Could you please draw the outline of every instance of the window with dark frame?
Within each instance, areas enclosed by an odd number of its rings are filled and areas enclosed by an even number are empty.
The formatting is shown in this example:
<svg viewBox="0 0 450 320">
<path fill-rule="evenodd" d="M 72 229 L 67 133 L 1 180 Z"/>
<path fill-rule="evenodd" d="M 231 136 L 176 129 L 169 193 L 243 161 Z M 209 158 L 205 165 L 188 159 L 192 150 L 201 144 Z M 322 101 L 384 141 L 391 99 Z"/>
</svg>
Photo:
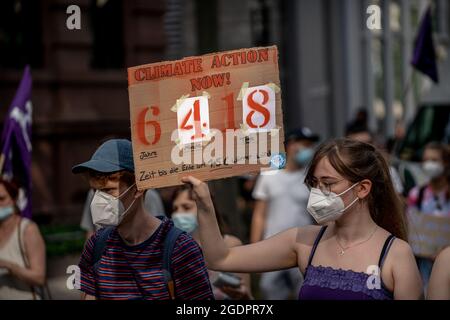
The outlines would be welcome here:
<svg viewBox="0 0 450 320">
<path fill-rule="evenodd" d="M 123 32 L 124 28 L 123 17 L 123 0 L 91 0 L 91 22 L 93 35 L 92 58 L 91 65 L 93 69 L 112 69 L 124 67 L 124 47 Z"/>
<path fill-rule="evenodd" d="M 11 69 L 21 69 L 27 64 L 35 68 L 41 68 L 43 64 L 42 18 L 41 13 L 41 1 L 29 0 L 2 0 L 0 3 L 0 67 Z"/>
</svg>

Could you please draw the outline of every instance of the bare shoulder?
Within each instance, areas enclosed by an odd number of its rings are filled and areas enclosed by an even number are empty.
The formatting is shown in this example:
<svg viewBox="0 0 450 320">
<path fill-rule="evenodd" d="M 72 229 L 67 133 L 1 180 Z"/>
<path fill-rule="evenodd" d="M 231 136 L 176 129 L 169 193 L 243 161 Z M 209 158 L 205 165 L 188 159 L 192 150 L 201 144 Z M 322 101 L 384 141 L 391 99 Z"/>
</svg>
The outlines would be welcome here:
<svg viewBox="0 0 450 320">
<path fill-rule="evenodd" d="M 26 254 L 38 255 L 41 253 L 45 254 L 45 243 L 38 226 L 36 223 L 26 218 L 26 225 L 22 228 L 23 236 L 23 243 L 28 253 Z"/>
<path fill-rule="evenodd" d="M 308 246 L 312 246 L 319 233 L 320 229 L 321 231 L 322 226 L 314 225 L 307 225 L 309 226 L 305 226 L 292 229 L 295 234 L 296 243 Z"/>
<path fill-rule="evenodd" d="M 40 234 L 40 231 L 38 225 L 33 221 L 27 218 L 23 218 L 26 223 L 26 225 L 24 229 L 23 228 L 25 236 L 30 235 L 35 235 Z"/>
<path fill-rule="evenodd" d="M 395 259 L 400 258 L 398 259 L 405 258 L 414 258 L 414 255 L 411 246 L 405 241 L 401 239 L 397 238 L 395 238 L 395 239 L 392 243 L 390 250 L 390 255 L 392 255 Z M 397 260 L 400 261 L 402 260 Z"/>
<path fill-rule="evenodd" d="M 298 258 L 297 262 L 300 269 L 303 274 L 308 263 L 308 257 L 310 256 L 312 248 L 317 237 L 322 227 L 323 226 L 312 225 L 308 225 L 310 226 L 305 226 L 292 229 L 293 235 L 295 238 L 295 248 Z"/>
<path fill-rule="evenodd" d="M 401 239 L 397 238 L 396 237 L 392 244 L 392 249 L 390 250 L 395 250 L 393 251 L 401 254 L 405 254 L 412 253 L 412 250 L 410 245 L 405 241 Z"/>
<path fill-rule="evenodd" d="M 427 299 L 432 300 L 450 300 L 450 272 L 449 268 L 450 262 L 450 247 L 448 247 L 440 252 L 435 260 L 429 282 L 429 286 L 427 292 Z"/>
<path fill-rule="evenodd" d="M 405 241 L 397 237 L 395 237 L 395 238 L 392 242 L 391 246 L 389 250 L 389 255 L 398 256 L 396 257 L 403 256 L 409 256 L 409 255 L 413 256 L 413 254 L 411 246 Z M 390 232 L 385 229 L 381 227 L 379 227 L 379 231 L 377 231 L 379 240 L 385 242 L 391 234 Z"/>
<path fill-rule="evenodd" d="M 224 241 L 228 248 L 239 246 L 242 245 L 242 241 L 238 238 L 236 236 L 230 235 L 226 234 L 228 235 L 224 235 Z"/>
</svg>

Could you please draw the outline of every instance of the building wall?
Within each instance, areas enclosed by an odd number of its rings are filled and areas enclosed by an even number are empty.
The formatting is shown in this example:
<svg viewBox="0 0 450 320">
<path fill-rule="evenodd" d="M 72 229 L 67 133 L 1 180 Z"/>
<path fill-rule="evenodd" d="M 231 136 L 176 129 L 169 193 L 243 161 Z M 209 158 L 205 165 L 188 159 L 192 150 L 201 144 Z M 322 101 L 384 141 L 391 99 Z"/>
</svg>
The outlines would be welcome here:
<svg viewBox="0 0 450 320">
<path fill-rule="evenodd" d="M 112 30 L 119 30 L 122 34 L 117 36 L 117 50 L 123 49 L 124 54 L 121 66 L 100 69 L 93 66 L 94 31 L 90 14 L 95 1 L 83 0 L 75 2 L 81 7 L 81 30 L 70 31 L 66 27 L 66 8 L 74 1 L 60 0 L 44 0 L 39 2 L 42 24 L 43 62 L 41 66 L 32 68 L 33 84 L 33 189 L 33 206 L 35 218 L 39 221 L 54 223 L 78 223 L 87 188 L 86 180 L 71 173 L 71 168 L 74 164 L 87 160 L 98 145 L 109 137 L 130 137 L 130 130 L 126 66 L 159 61 L 164 60 L 165 48 L 164 17 L 165 9 L 165 0 L 146 1 L 142 0 L 120 1 L 119 26 L 114 26 L 114 21 L 107 21 Z M 0 101 L 2 118 L 13 96 L 20 78 L 22 70 L 5 67 L 0 69 Z"/>
</svg>

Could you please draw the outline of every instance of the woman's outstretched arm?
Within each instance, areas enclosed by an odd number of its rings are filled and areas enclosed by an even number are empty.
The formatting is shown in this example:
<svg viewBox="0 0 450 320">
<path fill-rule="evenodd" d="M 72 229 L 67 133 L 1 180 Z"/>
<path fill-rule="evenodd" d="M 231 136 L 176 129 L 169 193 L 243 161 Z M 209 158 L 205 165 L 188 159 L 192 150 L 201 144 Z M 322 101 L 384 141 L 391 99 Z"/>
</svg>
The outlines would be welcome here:
<svg viewBox="0 0 450 320">
<path fill-rule="evenodd" d="M 289 268 L 297 266 L 297 253 L 295 248 L 295 244 L 298 228 L 293 228 L 278 234 L 266 240 L 252 244 L 228 248 L 220 232 L 213 205 L 207 184 L 191 176 L 182 178 L 182 182 L 191 184 L 193 192 L 193 197 L 197 204 L 199 225 L 199 233 L 203 251 L 209 268 L 213 270 L 244 273 L 259 272 L 264 272 Z"/>
</svg>

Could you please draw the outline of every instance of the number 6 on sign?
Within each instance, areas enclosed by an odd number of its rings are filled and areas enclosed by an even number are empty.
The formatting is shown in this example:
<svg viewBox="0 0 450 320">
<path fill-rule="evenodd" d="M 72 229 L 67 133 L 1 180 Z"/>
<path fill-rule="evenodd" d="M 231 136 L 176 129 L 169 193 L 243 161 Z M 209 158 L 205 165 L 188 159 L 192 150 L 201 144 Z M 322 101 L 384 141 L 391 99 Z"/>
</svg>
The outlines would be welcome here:
<svg viewBox="0 0 450 320">
<path fill-rule="evenodd" d="M 254 132 L 270 130 L 276 127 L 275 106 L 276 103 L 274 90 L 270 87 L 266 85 L 260 85 L 262 86 L 251 87 L 247 88 L 243 96 L 243 122 L 249 127 L 248 132 Z"/>
<path fill-rule="evenodd" d="M 188 143 L 203 141 L 210 131 L 209 122 L 209 113 L 208 98 L 205 96 L 200 96 L 198 97 L 188 98 L 184 99 L 179 106 L 177 111 L 178 133 L 181 144 L 190 144 Z"/>
</svg>

